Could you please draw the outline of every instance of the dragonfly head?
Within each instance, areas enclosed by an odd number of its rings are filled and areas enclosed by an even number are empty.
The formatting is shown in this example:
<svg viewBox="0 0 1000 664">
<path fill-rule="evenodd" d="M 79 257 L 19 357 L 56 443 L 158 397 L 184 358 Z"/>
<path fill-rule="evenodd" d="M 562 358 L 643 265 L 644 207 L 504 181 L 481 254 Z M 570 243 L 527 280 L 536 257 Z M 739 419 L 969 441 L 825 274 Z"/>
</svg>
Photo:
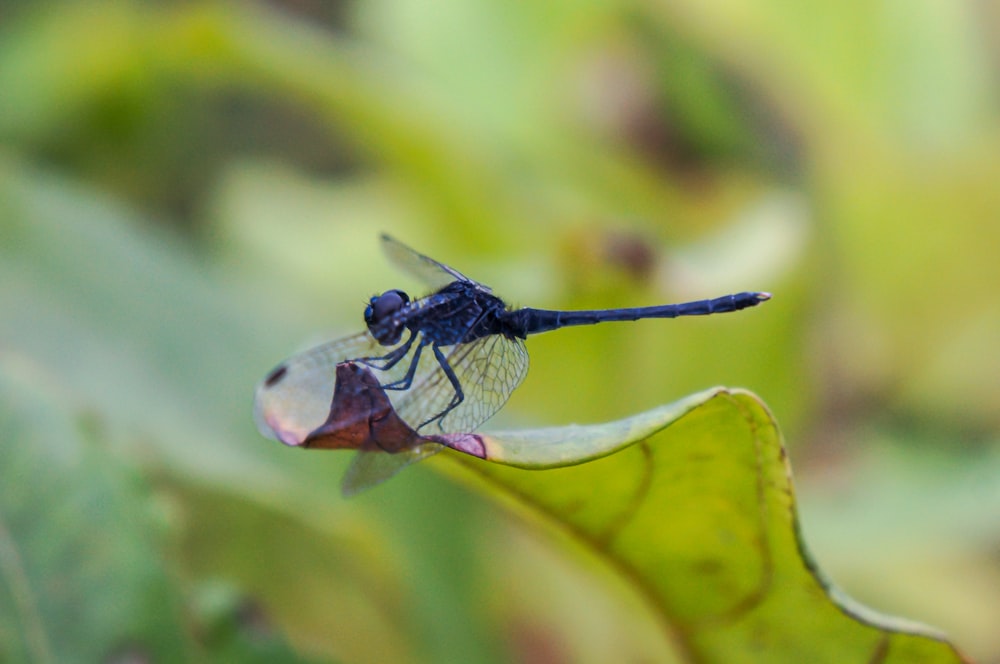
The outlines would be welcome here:
<svg viewBox="0 0 1000 664">
<path fill-rule="evenodd" d="M 398 343 L 401 338 L 405 325 L 394 316 L 411 300 L 404 291 L 393 289 L 371 298 L 364 312 L 364 319 L 370 332 L 381 345 L 392 345 Z"/>
</svg>

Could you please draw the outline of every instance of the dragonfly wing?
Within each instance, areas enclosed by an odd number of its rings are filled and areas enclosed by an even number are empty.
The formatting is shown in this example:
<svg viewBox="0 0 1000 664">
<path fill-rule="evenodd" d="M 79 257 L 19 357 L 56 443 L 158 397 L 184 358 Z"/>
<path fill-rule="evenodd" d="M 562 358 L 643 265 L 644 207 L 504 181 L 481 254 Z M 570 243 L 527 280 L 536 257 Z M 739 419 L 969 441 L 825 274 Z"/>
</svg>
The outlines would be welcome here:
<svg viewBox="0 0 1000 664">
<path fill-rule="evenodd" d="M 407 466 L 411 464 L 431 456 L 441 450 L 444 446 L 434 443 L 428 443 L 417 447 L 397 453 L 390 453 L 375 451 L 360 451 L 355 455 L 342 480 L 341 489 L 343 497 L 349 497 L 361 491 L 376 485 L 390 478 Z"/>
<path fill-rule="evenodd" d="M 458 271 L 431 258 L 419 253 L 384 233 L 381 237 L 383 248 L 390 261 L 402 269 L 436 290 L 440 289 L 456 280 L 474 283 L 488 292 L 492 292 L 488 287 L 469 278 Z"/>
<path fill-rule="evenodd" d="M 509 339 L 499 334 L 486 336 L 466 344 L 459 344 L 446 349 L 445 355 L 464 392 L 464 401 L 442 419 L 428 425 L 421 433 L 470 433 L 487 420 L 501 408 L 526 375 L 528 367 L 528 355 L 522 339 Z M 427 367 L 409 391 L 412 395 L 397 402 L 397 409 L 402 418 L 416 427 L 446 409 L 455 394 L 453 386 L 429 349 L 424 353 L 431 357 L 421 358 L 421 364 Z"/>
<path fill-rule="evenodd" d="M 257 386 L 255 396 L 255 420 L 261 434 L 292 446 L 302 445 L 309 435 L 326 422 L 330 414 L 336 379 L 336 364 L 346 361 L 384 357 L 393 348 L 380 345 L 367 331 L 356 335 L 323 344 L 293 356 L 277 366 Z M 399 416 L 414 429 L 445 407 L 434 410 L 436 400 L 425 400 L 417 386 L 424 384 L 437 384 L 436 373 L 447 381 L 430 349 L 424 349 L 409 390 L 386 390 L 386 394 Z M 418 337 L 405 357 L 388 370 L 380 370 L 377 363 L 366 367 L 381 385 L 395 384 L 405 376 L 413 360 L 414 349 L 420 346 L 422 338 Z M 369 413 L 357 413 L 361 417 L 367 417 Z"/>
<path fill-rule="evenodd" d="M 325 422 L 330 412 L 336 377 L 336 365 L 341 362 L 358 358 L 384 355 L 389 349 L 380 345 L 368 332 L 358 334 L 323 344 L 296 355 L 281 363 L 258 384 L 255 394 L 255 419 L 259 430 L 264 435 L 289 445 L 300 445 L 310 433 Z"/>
</svg>

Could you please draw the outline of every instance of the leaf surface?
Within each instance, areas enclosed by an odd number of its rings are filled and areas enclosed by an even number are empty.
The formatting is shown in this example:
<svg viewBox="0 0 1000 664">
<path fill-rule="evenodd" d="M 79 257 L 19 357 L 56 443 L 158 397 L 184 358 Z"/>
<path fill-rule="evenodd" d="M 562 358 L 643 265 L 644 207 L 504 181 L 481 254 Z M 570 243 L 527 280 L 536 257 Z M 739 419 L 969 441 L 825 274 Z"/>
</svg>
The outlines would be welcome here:
<svg viewBox="0 0 1000 664">
<path fill-rule="evenodd" d="M 852 601 L 825 578 L 810 556 L 801 537 L 790 470 L 780 433 L 769 411 L 757 397 L 747 391 L 716 388 L 630 418 L 605 424 L 483 435 L 492 463 L 453 453 L 438 455 L 468 471 L 460 473 L 490 491 L 507 495 L 516 504 L 556 528 L 569 532 L 631 582 L 656 614 L 687 662 L 720 662 L 961 662 L 963 657 L 938 632 L 917 624 L 881 615 Z M 514 466 L 552 469 L 533 473 Z"/>
</svg>

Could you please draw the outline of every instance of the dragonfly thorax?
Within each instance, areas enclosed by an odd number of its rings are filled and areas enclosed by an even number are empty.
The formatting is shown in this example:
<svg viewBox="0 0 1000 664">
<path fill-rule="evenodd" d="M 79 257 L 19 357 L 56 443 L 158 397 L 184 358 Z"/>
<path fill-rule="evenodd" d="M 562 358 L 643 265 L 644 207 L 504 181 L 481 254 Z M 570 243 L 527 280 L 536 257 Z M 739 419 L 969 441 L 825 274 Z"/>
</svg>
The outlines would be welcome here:
<svg viewBox="0 0 1000 664">
<path fill-rule="evenodd" d="M 393 345 L 399 342 L 405 327 L 402 321 L 396 315 L 411 301 L 406 293 L 397 289 L 393 289 L 376 296 L 372 296 L 364 313 L 364 318 L 369 331 L 378 342 L 383 345 Z"/>
</svg>

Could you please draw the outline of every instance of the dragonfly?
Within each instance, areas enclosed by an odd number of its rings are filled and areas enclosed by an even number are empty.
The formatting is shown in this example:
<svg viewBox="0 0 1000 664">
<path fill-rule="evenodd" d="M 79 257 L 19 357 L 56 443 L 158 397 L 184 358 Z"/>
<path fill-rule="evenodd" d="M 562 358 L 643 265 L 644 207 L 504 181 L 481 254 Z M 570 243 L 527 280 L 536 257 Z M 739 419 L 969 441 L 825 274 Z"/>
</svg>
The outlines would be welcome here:
<svg viewBox="0 0 1000 664">
<path fill-rule="evenodd" d="M 280 363 L 258 384 L 255 395 L 255 420 L 262 434 L 291 446 L 354 447 L 359 450 L 341 485 L 346 496 L 383 481 L 407 465 L 431 455 L 449 445 L 474 431 L 497 412 L 527 375 L 529 359 L 524 342 L 528 336 L 566 327 L 620 321 L 715 314 L 751 308 L 771 298 L 767 292 L 744 292 L 705 300 L 634 308 L 570 311 L 511 307 L 485 285 L 436 260 L 419 253 L 387 235 L 381 235 L 382 246 L 391 262 L 432 289 L 429 295 L 415 299 L 396 288 L 371 297 L 364 310 L 365 331 L 311 348 Z M 409 431 L 400 444 L 370 435 L 372 421 L 393 416 Z"/>
</svg>

